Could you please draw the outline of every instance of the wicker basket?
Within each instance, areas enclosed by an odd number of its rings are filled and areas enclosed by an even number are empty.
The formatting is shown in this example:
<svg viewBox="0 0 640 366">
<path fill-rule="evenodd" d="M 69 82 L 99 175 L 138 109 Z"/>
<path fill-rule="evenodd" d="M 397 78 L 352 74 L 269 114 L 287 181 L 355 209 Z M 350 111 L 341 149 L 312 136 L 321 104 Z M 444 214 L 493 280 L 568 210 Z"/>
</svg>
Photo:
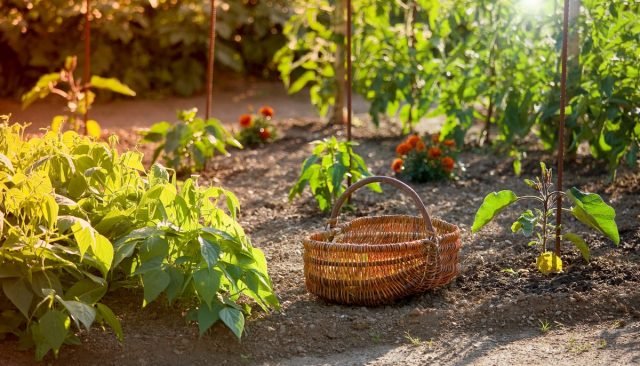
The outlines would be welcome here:
<svg viewBox="0 0 640 366">
<path fill-rule="evenodd" d="M 459 227 L 438 219 L 430 217 L 418 194 L 407 185 L 393 178 L 377 176 L 361 180 L 349 187 L 339 199 L 333 209 L 327 230 L 313 234 L 303 241 L 304 249 L 304 272 L 307 289 L 321 298 L 338 303 L 358 305 L 379 305 L 389 303 L 400 298 L 447 284 L 457 275 L 459 270 L 458 253 L 461 246 Z M 388 183 L 398 188 L 412 198 L 422 213 L 422 217 L 399 215 L 357 218 L 350 222 L 337 225 L 337 218 L 343 204 L 353 192 L 363 186 L 375 182 Z"/>
</svg>

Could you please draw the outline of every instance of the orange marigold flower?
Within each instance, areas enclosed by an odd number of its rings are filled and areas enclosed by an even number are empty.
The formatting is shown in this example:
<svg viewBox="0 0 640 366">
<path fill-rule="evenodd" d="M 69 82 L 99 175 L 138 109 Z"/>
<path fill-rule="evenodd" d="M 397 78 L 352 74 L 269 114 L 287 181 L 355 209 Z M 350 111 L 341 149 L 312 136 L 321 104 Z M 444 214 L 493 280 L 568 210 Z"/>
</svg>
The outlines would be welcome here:
<svg viewBox="0 0 640 366">
<path fill-rule="evenodd" d="M 455 163 L 454 159 L 448 156 L 444 156 L 441 161 L 441 165 L 445 171 L 449 173 L 452 172 L 455 165 Z"/>
<path fill-rule="evenodd" d="M 407 142 L 403 142 L 399 144 L 396 149 L 397 154 L 401 155 L 405 155 L 410 151 L 411 151 L 413 147 Z"/>
<path fill-rule="evenodd" d="M 239 121 L 240 126 L 244 128 L 251 126 L 252 122 L 252 118 L 251 115 L 247 114 L 244 114 L 240 116 Z"/>
<path fill-rule="evenodd" d="M 443 144 L 446 146 L 451 147 L 455 147 L 456 145 L 454 140 L 452 139 L 447 139 L 443 141 Z"/>
<path fill-rule="evenodd" d="M 268 140 L 271 136 L 271 134 L 269 130 L 264 128 L 261 128 L 259 131 L 259 135 L 262 140 L 264 141 Z"/>
<path fill-rule="evenodd" d="M 438 143 L 440 139 L 440 134 L 438 133 L 436 133 L 431 136 L 431 138 L 433 143 Z"/>
<path fill-rule="evenodd" d="M 417 135 L 412 135 L 407 138 L 406 143 L 407 143 L 413 148 L 415 148 L 416 147 L 418 142 L 421 142 L 421 140 L 419 136 Z"/>
<path fill-rule="evenodd" d="M 423 141 L 421 140 L 419 140 L 416 145 L 415 147 L 416 151 L 421 152 L 425 151 L 426 147 Z"/>
<path fill-rule="evenodd" d="M 274 113 L 274 109 L 268 106 L 264 106 L 260 108 L 259 113 L 263 116 L 269 118 L 273 117 Z"/>
<path fill-rule="evenodd" d="M 391 167 L 393 171 L 397 173 L 400 172 L 403 166 L 403 160 L 399 158 L 395 158 L 397 159 L 393 160 Z"/>
<path fill-rule="evenodd" d="M 442 153 L 441 149 L 437 147 L 431 147 L 430 149 L 429 147 L 428 154 L 429 158 L 433 158 L 434 159 L 439 157 Z"/>
</svg>

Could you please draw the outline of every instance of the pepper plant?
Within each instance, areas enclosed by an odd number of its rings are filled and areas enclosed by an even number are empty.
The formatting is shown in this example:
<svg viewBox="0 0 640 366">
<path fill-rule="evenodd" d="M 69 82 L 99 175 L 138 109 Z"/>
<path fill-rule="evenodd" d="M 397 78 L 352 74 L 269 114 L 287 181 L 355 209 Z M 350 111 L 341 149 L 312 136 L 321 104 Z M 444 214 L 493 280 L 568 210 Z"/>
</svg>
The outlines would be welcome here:
<svg viewBox="0 0 640 366">
<path fill-rule="evenodd" d="M 240 142 L 236 140 L 230 132 L 226 130 L 219 120 L 213 118 L 205 120 L 197 116 L 197 108 L 177 112 L 178 121 L 174 124 L 164 121 L 156 123 L 142 133 L 142 143 L 159 143 L 153 152 L 152 162 L 156 162 L 161 155 L 167 166 L 181 173 L 187 173 L 204 169 L 207 159 L 213 157 L 217 152 L 228 155 L 226 147 L 231 146 L 242 149 Z"/>
<path fill-rule="evenodd" d="M 42 75 L 33 88 L 22 96 L 22 108 L 26 108 L 38 99 L 44 98 L 51 94 L 59 95 L 67 101 L 66 107 L 67 115 L 58 115 L 53 118 L 51 125 L 52 131 L 63 131 L 66 125 L 76 132 L 82 131 L 92 137 L 99 138 L 101 134 L 100 124 L 94 120 L 88 120 L 83 127 L 82 117 L 92 105 L 95 99 L 95 93 L 91 92 L 92 88 L 102 89 L 129 96 L 136 96 L 135 92 L 117 79 L 92 76 L 88 83 L 74 76 L 77 65 L 77 56 L 66 57 L 64 68 L 58 72 Z M 60 84 L 66 84 L 66 88 L 59 88 Z"/>
<path fill-rule="evenodd" d="M 538 195 L 529 195 L 519 196 L 510 190 L 504 190 L 487 195 L 475 216 L 471 232 L 477 232 L 492 220 L 507 207 L 516 202 L 527 200 L 537 202 L 540 207 L 533 210 L 529 209 L 523 212 L 511 226 L 512 233 L 522 232 L 527 238 L 535 235 L 528 245 L 540 247 L 541 253 L 537 261 L 537 267 L 543 274 L 562 272 L 562 262 L 558 254 L 548 251 L 548 241 L 555 235 L 557 227 L 551 221 L 557 210 L 556 203 L 557 196 L 561 195 L 568 198 L 573 206 L 569 208 L 561 208 L 572 215 L 579 221 L 604 235 L 618 245 L 620 240 L 615 218 L 615 210 L 604 202 L 598 194 L 584 192 L 574 187 L 565 192 L 553 190 L 552 175 L 552 170 L 546 168 L 545 164 L 541 162 L 541 177 L 537 177 L 535 181 L 526 178 L 524 182 L 531 188 L 536 191 Z M 578 248 L 586 261 L 590 261 L 590 250 L 584 239 L 576 233 L 566 231 L 561 226 L 562 240 L 571 242 Z"/>
<path fill-rule="evenodd" d="M 354 142 L 340 142 L 334 137 L 326 139 L 312 142 L 314 148 L 311 156 L 303 162 L 299 179 L 289 192 L 289 200 L 293 200 L 296 196 L 301 195 L 305 187 L 308 185 L 321 211 L 328 211 L 347 188 L 346 179 L 350 176 L 353 183 L 361 179 L 372 175 L 369 171 L 363 158 L 353 151 Z M 366 187 L 375 192 L 383 192 L 378 184 L 371 184 Z"/>
</svg>

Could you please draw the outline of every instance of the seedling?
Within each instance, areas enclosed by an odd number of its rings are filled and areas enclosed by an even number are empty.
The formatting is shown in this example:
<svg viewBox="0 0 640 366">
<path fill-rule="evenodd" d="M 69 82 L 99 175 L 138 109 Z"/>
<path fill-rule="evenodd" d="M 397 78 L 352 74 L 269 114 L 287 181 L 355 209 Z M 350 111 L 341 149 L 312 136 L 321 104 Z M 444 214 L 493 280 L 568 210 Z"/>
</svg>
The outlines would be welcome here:
<svg viewBox="0 0 640 366">
<path fill-rule="evenodd" d="M 537 246 L 541 247 L 541 253 L 536 262 L 537 268 L 545 274 L 562 272 L 562 261 L 558 254 L 547 250 L 549 240 L 554 236 L 557 228 L 550 220 L 557 210 L 556 204 L 558 195 L 568 198 L 574 206 L 561 209 L 570 213 L 581 222 L 601 233 L 610 239 L 617 245 L 619 244 L 619 235 L 615 219 L 615 210 L 604 202 L 598 194 L 583 192 L 574 187 L 565 192 L 552 190 L 552 169 L 547 169 L 545 164 L 541 162 L 542 177 L 536 177 L 535 181 L 527 179 L 523 180 L 529 187 L 536 191 L 538 195 L 524 196 L 517 196 L 512 190 L 505 190 L 488 194 L 476 214 L 472 229 L 474 233 L 478 231 L 492 220 L 507 207 L 514 203 L 525 200 L 537 202 L 541 208 L 529 209 L 523 212 L 511 226 L 513 233 L 521 232 L 527 237 L 534 237 L 529 243 L 530 246 Z M 575 233 L 565 232 L 561 238 L 574 244 L 580 251 L 586 261 L 590 261 L 590 249 L 582 237 Z"/>
<path fill-rule="evenodd" d="M 424 342 L 419 337 L 415 337 L 411 335 L 407 330 L 405 333 L 405 339 L 406 339 L 412 344 L 410 345 L 416 346 L 416 347 L 421 345 Z"/>
<path fill-rule="evenodd" d="M 549 321 L 545 320 L 539 320 L 540 328 L 541 333 L 546 334 L 551 328 L 551 324 Z"/>
</svg>

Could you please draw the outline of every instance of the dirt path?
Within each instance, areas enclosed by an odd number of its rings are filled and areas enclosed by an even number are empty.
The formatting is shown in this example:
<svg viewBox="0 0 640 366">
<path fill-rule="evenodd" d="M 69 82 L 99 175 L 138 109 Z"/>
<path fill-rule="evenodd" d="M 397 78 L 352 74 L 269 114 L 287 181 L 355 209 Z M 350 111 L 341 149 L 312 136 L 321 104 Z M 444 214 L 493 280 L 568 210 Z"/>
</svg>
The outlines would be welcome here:
<svg viewBox="0 0 640 366">
<path fill-rule="evenodd" d="M 327 216 L 318 212 L 309 194 L 289 204 L 287 194 L 299 172 L 299 166 L 310 151 L 309 142 L 341 131 L 328 129 L 322 124 L 299 120 L 278 121 L 283 139 L 262 149 L 235 151 L 231 157 L 215 157 L 200 178 L 203 182 L 223 186 L 234 191 L 242 202 L 241 222 L 255 245 L 265 252 L 274 286 L 283 310 L 266 315 L 257 309 L 247 321 L 247 332 L 240 343 L 221 325 L 199 339 L 195 325 L 184 323 L 181 304 L 170 306 L 159 300 L 141 311 L 142 293 L 124 289 L 108 295 L 105 301 L 121 318 L 126 340 L 120 345 L 110 332 L 96 328 L 81 334 L 83 345 L 64 347 L 57 360 L 49 356 L 43 364 L 52 365 L 348 365 L 467 365 L 538 365 L 632 365 L 640 362 L 640 172 L 621 172 L 615 185 L 607 185 L 607 173 L 591 167 L 588 160 L 580 160 L 566 177 L 566 186 L 577 185 L 603 195 L 617 209 L 621 244 L 617 247 L 593 233 L 586 235 L 594 258 L 587 264 L 574 249 L 568 247 L 564 255 L 566 273 L 555 276 L 540 276 L 533 266 L 537 252 L 508 230 L 516 212 L 505 212 L 498 221 L 474 236 L 468 228 L 484 194 L 505 186 L 523 192 L 527 189 L 512 172 L 509 162 L 484 151 L 464 151 L 459 159 L 465 168 L 458 181 L 412 184 L 433 214 L 460 226 L 463 232 L 462 273 L 451 285 L 386 306 L 371 308 L 330 305 L 305 291 L 301 239 L 324 225 Z M 142 125 L 156 113 L 174 115 L 170 102 L 192 106 L 197 99 L 144 102 L 119 102 L 102 107 L 110 127 Z M 375 174 L 388 175 L 398 138 L 365 128 L 357 128 L 355 134 L 360 143 L 357 149 Z M 416 212 L 409 199 L 388 188 L 382 196 L 362 191 L 354 199 L 357 209 L 342 220 L 364 215 L 411 214 Z M 234 122 L 236 115 L 245 112 L 247 103 L 275 105 L 279 116 L 313 116 L 306 99 L 288 98 L 284 92 L 260 94 L 256 83 L 254 98 L 228 104 L 226 111 Z M 19 351 L 16 339 L 0 342 L 0 365 L 34 365 L 32 351 Z M 522 167 L 526 177 L 534 173 L 539 160 L 552 161 L 551 157 L 532 150 Z M 57 112 L 45 103 L 38 107 L 32 118 L 44 118 Z M 125 143 L 136 144 L 130 131 L 123 131 Z M 552 325 L 545 335 L 540 331 L 541 321 Z"/>
</svg>

